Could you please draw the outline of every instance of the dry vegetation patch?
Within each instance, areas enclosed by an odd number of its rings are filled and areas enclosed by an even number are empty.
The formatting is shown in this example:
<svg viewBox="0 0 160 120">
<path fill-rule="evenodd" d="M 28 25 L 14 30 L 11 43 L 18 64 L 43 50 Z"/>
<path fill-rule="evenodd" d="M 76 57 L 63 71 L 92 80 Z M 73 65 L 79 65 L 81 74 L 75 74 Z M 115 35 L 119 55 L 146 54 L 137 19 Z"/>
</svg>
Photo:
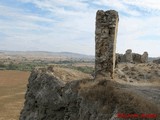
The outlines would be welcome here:
<svg viewBox="0 0 160 120">
<path fill-rule="evenodd" d="M 59 79 L 65 81 L 63 82 L 67 82 L 75 80 L 87 79 L 91 79 L 92 77 L 90 74 L 84 73 L 80 71 L 67 68 L 64 68 L 56 66 L 57 67 L 53 66 L 49 66 L 47 69 L 51 72 L 51 74 Z"/>
<path fill-rule="evenodd" d="M 107 114 L 111 114 L 116 110 L 118 110 L 118 112 L 125 113 L 158 113 L 160 112 L 158 108 L 154 103 L 152 103 L 144 98 L 140 96 L 136 95 L 136 94 L 126 90 L 123 90 L 123 86 L 117 83 L 107 80 L 99 80 L 101 81 L 97 81 L 91 84 L 89 83 L 91 82 L 85 83 L 81 83 L 81 88 L 80 92 L 83 97 L 88 100 L 99 104 L 99 108 L 96 109 L 98 109 L 102 112 Z"/>
</svg>

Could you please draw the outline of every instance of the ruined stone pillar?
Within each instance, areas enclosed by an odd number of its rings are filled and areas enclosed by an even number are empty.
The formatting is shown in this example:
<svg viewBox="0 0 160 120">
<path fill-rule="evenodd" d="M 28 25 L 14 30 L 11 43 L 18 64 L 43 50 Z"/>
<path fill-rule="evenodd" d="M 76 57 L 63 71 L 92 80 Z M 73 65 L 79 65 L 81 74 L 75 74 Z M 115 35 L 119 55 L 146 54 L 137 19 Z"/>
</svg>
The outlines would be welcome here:
<svg viewBox="0 0 160 120">
<path fill-rule="evenodd" d="M 133 50 L 129 49 L 127 51 L 126 49 L 125 57 L 125 61 L 128 62 L 132 63 L 133 62 L 132 51 Z"/>
<path fill-rule="evenodd" d="M 141 62 L 143 63 L 147 63 L 148 61 L 148 52 L 144 52 L 142 56 L 141 57 Z"/>
<path fill-rule="evenodd" d="M 116 43 L 117 33 L 119 17 L 118 16 L 118 12 L 117 12 L 113 10 L 106 11 L 100 10 L 98 10 L 96 16 L 96 23 L 95 40 L 96 44 L 95 45 L 96 49 L 95 54 L 95 76 L 96 78 L 100 76 L 107 78 L 113 78 L 114 74 L 115 63 L 115 59 Z"/>
</svg>

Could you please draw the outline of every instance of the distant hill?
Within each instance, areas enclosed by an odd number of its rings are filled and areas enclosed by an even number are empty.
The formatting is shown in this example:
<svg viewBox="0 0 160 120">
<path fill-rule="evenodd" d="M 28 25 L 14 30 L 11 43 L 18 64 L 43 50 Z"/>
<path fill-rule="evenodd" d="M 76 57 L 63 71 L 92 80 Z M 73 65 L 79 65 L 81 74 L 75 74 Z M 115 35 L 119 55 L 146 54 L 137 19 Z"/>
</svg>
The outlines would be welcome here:
<svg viewBox="0 0 160 120">
<path fill-rule="evenodd" d="M 84 59 L 93 60 L 94 58 L 94 56 L 92 55 L 88 55 L 76 53 L 68 52 L 56 52 L 40 51 L 6 51 L 0 50 L 0 55 L 5 55 L 13 57 L 14 56 L 29 57 L 37 57 L 35 58 L 40 57 L 59 57 L 63 58 L 63 57 L 67 58 L 78 59 Z"/>
<path fill-rule="evenodd" d="M 76 53 L 68 52 L 56 52 L 40 51 L 8 51 L 0 50 L 0 54 L 1 56 L 3 55 L 14 57 L 18 56 L 18 57 L 22 56 L 20 57 L 31 57 L 35 58 L 33 57 L 38 58 L 45 57 L 47 58 L 58 57 L 71 59 L 75 59 L 90 60 L 94 60 L 95 58 L 95 56 L 93 55 L 88 55 Z M 155 60 L 160 58 L 160 57 L 149 57 L 148 60 L 151 61 Z"/>
<path fill-rule="evenodd" d="M 160 59 L 160 57 L 150 57 L 149 56 L 148 61 L 152 61 L 155 60 Z"/>
</svg>

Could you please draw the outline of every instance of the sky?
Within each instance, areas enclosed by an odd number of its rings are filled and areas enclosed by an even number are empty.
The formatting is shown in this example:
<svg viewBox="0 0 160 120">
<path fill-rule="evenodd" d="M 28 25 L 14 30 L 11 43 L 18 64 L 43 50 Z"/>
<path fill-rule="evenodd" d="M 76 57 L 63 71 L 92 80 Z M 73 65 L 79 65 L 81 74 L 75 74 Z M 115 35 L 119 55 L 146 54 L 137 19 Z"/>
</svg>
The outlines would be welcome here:
<svg viewBox="0 0 160 120">
<path fill-rule="evenodd" d="M 66 51 L 91 55 L 95 55 L 95 19 L 97 10 L 104 10 L 104 11 L 112 9 L 118 11 L 119 15 L 119 22 L 117 40 L 117 44 L 116 51 L 119 53 L 124 53 L 128 49 L 132 49 L 132 52 L 136 53 L 143 54 L 144 50 L 148 52 L 150 57 L 155 57 L 160 56 L 160 0 L 0 0 L 0 50 L 19 51 L 41 51 L 62 52 Z"/>
</svg>

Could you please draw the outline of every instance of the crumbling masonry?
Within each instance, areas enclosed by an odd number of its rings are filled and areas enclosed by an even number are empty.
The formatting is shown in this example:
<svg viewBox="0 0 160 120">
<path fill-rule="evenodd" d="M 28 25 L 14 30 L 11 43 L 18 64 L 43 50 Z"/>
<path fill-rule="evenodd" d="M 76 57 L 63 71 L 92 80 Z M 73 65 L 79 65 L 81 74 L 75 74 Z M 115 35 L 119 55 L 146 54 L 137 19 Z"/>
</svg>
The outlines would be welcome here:
<svg viewBox="0 0 160 120">
<path fill-rule="evenodd" d="M 148 52 L 144 52 L 142 55 L 137 53 L 132 53 L 132 51 L 133 50 L 129 49 L 125 51 L 127 52 L 124 54 L 116 54 L 116 64 L 124 62 L 131 63 L 147 63 L 148 61 Z"/>
<path fill-rule="evenodd" d="M 113 10 L 106 11 L 100 10 L 98 10 L 96 16 L 96 25 L 95 38 L 96 48 L 95 55 L 96 53 L 95 64 L 95 78 L 99 77 L 100 76 L 107 78 L 113 78 L 114 74 L 115 63 L 115 59 L 116 43 L 117 31 L 118 27 L 118 23 L 119 19 L 118 12 L 117 12 Z"/>
</svg>

